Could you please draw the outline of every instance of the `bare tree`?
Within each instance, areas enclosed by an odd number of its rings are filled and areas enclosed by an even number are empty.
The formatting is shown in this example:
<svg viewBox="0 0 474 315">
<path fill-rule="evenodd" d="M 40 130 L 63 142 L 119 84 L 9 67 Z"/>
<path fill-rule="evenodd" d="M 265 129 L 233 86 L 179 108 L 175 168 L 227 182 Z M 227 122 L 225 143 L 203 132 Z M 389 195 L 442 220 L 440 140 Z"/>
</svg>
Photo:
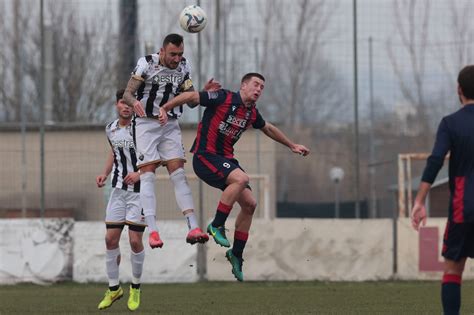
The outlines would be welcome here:
<svg viewBox="0 0 474 315">
<path fill-rule="evenodd" d="M 307 0 L 297 0 L 290 8 L 281 1 L 273 1 L 267 5 L 266 9 L 263 13 L 265 24 L 263 34 L 270 37 L 264 39 L 264 53 L 269 54 L 271 51 L 272 58 L 262 56 L 262 66 L 271 77 L 278 78 L 278 85 L 274 85 L 267 94 L 272 102 L 276 105 L 280 114 L 278 118 L 296 130 L 303 120 L 306 109 L 323 106 L 327 104 L 314 104 L 314 99 L 318 97 L 320 93 L 327 90 L 328 86 L 323 78 L 331 69 L 324 57 L 323 50 L 324 39 L 327 34 L 331 18 L 337 7 L 338 3 L 324 0 L 311 1 Z M 294 17 L 295 24 L 278 23 L 290 14 Z M 337 96 L 337 85 L 333 81 L 333 86 L 330 90 Z M 312 116 L 313 124 L 325 117 Z M 278 33 L 277 39 L 270 36 L 274 33 Z M 272 32 L 276 27 L 279 32 Z M 333 106 L 332 101 L 329 106 Z"/>
<path fill-rule="evenodd" d="M 452 107 L 453 103 L 457 102 L 457 96 L 453 88 L 453 86 L 457 79 L 458 72 L 466 65 L 472 63 L 472 57 L 474 53 L 474 49 L 473 45 L 474 39 L 473 23 L 471 18 L 474 8 L 474 3 L 471 1 L 454 1 L 449 3 L 449 23 L 447 27 L 450 37 L 449 42 L 442 42 L 438 39 L 439 43 L 433 51 L 446 75 L 444 77 L 446 82 L 439 91 L 440 96 L 438 98 L 443 101 L 440 103 L 439 112 L 445 114 L 447 109 Z"/>
<path fill-rule="evenodd" d="M 45 7 L 46 17 L 51 21 L 55 21 L 51 25 L 53 36 L 53 114 L 53 120 L 57 122 L 87 121 L 100 119 L 107 104 L 113 101 L 113 96 L 116 88 L 115 84 L 117 55 L 116 50 L 116 32 L 109 17 L 97 15 L 89 20 L 81 20 L 76 7 L 70 3 L 50 1 Z M 2 67 L 1 73 L 5 83 L 1 90 L 6 121 L 19 121 L 18 103 L 20 98 L 27 104 L 27 116 L 29 121 L 37 121 L 39 110 L 38 102 L 41 88 L 40 75 L 40 52 L 41 42 L 39 24 L 39 17 L 29 14 L 31 7 L 27 7 L 25 2 L 19 0 L 14 2 L 14 12 L 13 25 L 2 30 L 5 35 L 5 44 L 2 50 L 1 58 L 3 63 L 13 65 L 6 68 Z M 11 95 L 4 92 L 10 90 L 16 91 Z"/>
<path fill-rule="evenodd" d="M 414 127 L 419 126 L 421 131 L 428 135 L 430 130 L 429 117 L 427 111 L 427 104 L 424 92 L 426 63 L 429 35 L 430 2 L 427 0 L 395 0 L 393 3 L 395 28 L 398 36 L 400 37 L 402 47 L 408 58 L 403 58 L 404 65 L 408 62 L 410 71 L 408 75 L 404 70 L 400 61 L 400 55 L 395 54 L 393 39 L 389 39 L 387 46 L 388 55 L 396 76 L 398 80 L 401 92 L 406 101 L 417 109 L 417 113 L 416 117 L 417 123 Z"/>
</svg>

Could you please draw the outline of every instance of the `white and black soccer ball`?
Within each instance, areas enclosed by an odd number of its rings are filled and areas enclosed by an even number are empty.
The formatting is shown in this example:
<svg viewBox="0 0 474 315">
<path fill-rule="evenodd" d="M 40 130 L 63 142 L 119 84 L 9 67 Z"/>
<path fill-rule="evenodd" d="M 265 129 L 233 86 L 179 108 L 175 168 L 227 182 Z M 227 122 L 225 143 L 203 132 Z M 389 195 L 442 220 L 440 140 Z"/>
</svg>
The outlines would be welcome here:
<svg viewBox="0 0 474 315">
<path fill-rule="evenodd" d="M 204 29 L 207 23 L 207 16 L 204 10 L 200 7 L 196 5 L 191 5 L 184 8 L 181 12 L 179 18 L 179 22 L 181 27 L 187 32 L 191 33 L 195 33 L 199 32 Z"/>
</svg>

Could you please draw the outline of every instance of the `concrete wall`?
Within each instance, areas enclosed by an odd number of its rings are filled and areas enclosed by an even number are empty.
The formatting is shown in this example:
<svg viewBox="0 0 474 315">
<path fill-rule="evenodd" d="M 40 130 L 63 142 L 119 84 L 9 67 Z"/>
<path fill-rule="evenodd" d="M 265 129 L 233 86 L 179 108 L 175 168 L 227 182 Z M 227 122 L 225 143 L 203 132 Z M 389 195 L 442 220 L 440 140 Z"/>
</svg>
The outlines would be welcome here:
<svg viewBox="0 0 474 315">
<path fill-rule="evenodd" d="M 108 189 L 98 189 L 95 184 L 95 177 L 102 172 L 109 147 L 104 130 L 105 126 L 79 126 L 47 130 L 45 140 L 45 171 L 46 209 L 63 209 L 69 216 L 71 212 L 76 220 L 103 220 L 108 193 Z M 5 217 L 6 210 L 11 209 L 17 210 L 22 208 L 23 196 L 27 208 L 38 210 L 40 202 L 40 137 L 37 131 L 26 133 L 26 169 L 23 174 L 21 133 L 17 130 L 0 130 L 0 138 L 2 145 L 0 149 L 0 160 L 3 164 L 0 170 L 0 178 L 8 178 L 8 181 L 0 181 L 0 217 Z M 245 133 L 236 147 L 236 156 L 245 170 L 250 174 L 261 173 L 269 176 L 270 204 L 271 213 L 275 213 L 275 142 L 262 134 L 260 138 L 260 149 L 261 169 L 257 170 L 256 132 L 252 129 Z M 168 179 L 161 179 L 157 183 L 158 219 L 174 219 L 182 217 L 176 206 L 173 189 Z M 192 169 L 192 154 L 188 152 L 196 133 L 194 126 L 183 126 L 183 142 L 188 161 L 185 166 L 196 205 L 198 204 L 198 181 Z M 220 191 L 204 184 L 204 207 L 207 211 L 206 218 L 210 218 L 215 209 Z M 263 181 L 252 181 L 251 184 L 256 194 L 263 192 Z M 167 177 L 167 172 L 163 167 L 156 174 Z M 23 194 L 22 178 L 24 174 L 26 194 Z M 263 198 L 259 198 L 259 203 L 263 208 Z"/>
<path fill-rule="evenodd" d="M 393 234 L 392 221 L 388 219 L 363 220 L 349 219 L 277 219 L 269 220 L 255 219 L 244 255 L 244 270 L 245 280 L 299 280 L 354 281 L 397 279 L 408 280 L 440 280 L 443 272 L 440 252 L 446 219 L 429 218 L 427 225 L 418 233 L 413 230 L 408 219 L 399 219 L 397 226 L 397 272 L 393 273 Z M 72 279 L 78 282 L 106 282 L 105 265 L 105 228 L 103 222 L 75 221 L 69 219 L 13 219 L 0 221 L 0 283 L 34 282 L 43 283 Z M 185 243 L 186 227 L 182 220 L 158 222 L 164 244 L 164 248 L 152 250 L 146 245 L 143 283 L 165 282 L 197 282 L 197 247 Z M 217 245 L 211 240 L 207 245 L 207 279 L 219 281 L 234 281 L 230 265 L 225 258 L 226 249 Z M 120 245 L 122 257 L 120 276 L 122 282 L 131 281 L 130 250 L 125 228 Z M 468 260 L 463 279 L 474 279 L 474 265 Z M 233 219 L 227 223 L 229 240 L 233 240 Z"/>
</svg>

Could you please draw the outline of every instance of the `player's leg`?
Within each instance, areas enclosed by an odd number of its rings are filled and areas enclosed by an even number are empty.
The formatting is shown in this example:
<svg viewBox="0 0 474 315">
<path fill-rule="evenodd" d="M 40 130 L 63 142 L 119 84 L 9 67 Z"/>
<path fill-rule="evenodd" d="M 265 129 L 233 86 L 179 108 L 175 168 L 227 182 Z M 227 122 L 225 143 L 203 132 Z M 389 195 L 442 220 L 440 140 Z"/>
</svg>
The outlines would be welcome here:
<svg viewBox="0 0 474 315">
<path fill-rule="evenodd" d="M 252 222 L 253 215 L 255 211 L 257 203 L 250 189 L 246 188 L 240 195 L 237 201 L 241 208 L 241 210 L 236 218 L 233 247 L 226 252 L 226 257 L 232 265 L 232 272 L 238 281 L 243 281 L 243 272 L 242 268 L 243 258 L 243 253 L 249 234 L 250 227 Z"/>
<path fill-rule="evenodd" d="M 160 237 L 156 223 L 156 206 L 155 185 L 156 181 L 155 176 L 155 171 L 158 164 L 151 164 L 141 167 L 140 168 L 140 201 L 143 208 L 144 218 L 149 230 L 149 243 L 151 248 L 160 248 L 164 245 Z"/>
<path fill-rule="evenodd" d="M 230 244 L 225 235 L 225 222 L 239 194 L 248 184 L 248 177 L 239 166 L 237 160 L 229 160 L 219 155 L 207 154 L 195 154 L 193 158 L 193 169 L 198 177 L 209 185 L 216 188 L 221 189 L 223 193 L 217 207 L 216 213 L 214 219 L 207 227 L 207 231 L 214 239 L 217 244 L 226 247 L 230 247 Z"/>
<path fill-rule="evenodd" d="M 444 274 L 443 274 L 441 295 L 444 314 L 449 315 L 459 314 L 461 303 L 461 287 L 462 275 L 466 260 L 466 256 L 457 261 L 445 259 L 444 264 Z"/>
<path fill-rule="evenodd" d="M 147 118 L 137 118 L 135 121 L 135 128 L 133 129 L 134 139 L 136 144 L 138 156 L 138 166 L 140 170 L 140 198 L 144 213 L 146 223 L 149 229 L 149 241 L 151 248 L 162 247 L 163 243 L 160 238 L 156 222 L 155 171 L 161 160 L 157 147 L 159 143 L 162 132 L 160 125 L 156 120 Z"/>
<path fill-rule="evenodd" d="M 141 289 L 140 290 L 142 271 L 143 273 L 143 267 L 145 256 L 145 252 L 142 240 L 144 228 L 139 226 L 129 225 L 129 237 L 131 248 L 131 255 L 132 277 L 132 282 L 130 286 L 130 293 L 127 305 L 129 309 L 133 311 L 139 308 L 140 303 L 140 299 Z"/>
<path fill-rule="evenodd" d="M 472 256 L 474 246 L 470 245 L 473 239 L 473 233 L 469 233 L 473 226 L 463 223 L 455 223 L 451 221 L 447 221 L 446 227 L 443 239 L 443 249 L 442 254 L 445 258 L 444 265 L 444 272 L 442 280 L 441 296 L 444 314 L 459 314 L 461 302 L 461 284 L 462 276 L 467 256 Z"/>
<path fill-rule="evenodd" d="M 171 120 L 164 128 L 162 140 L 159 145 L 158 150 L 163 162 L 166 167 L 174 188 L 175 196 L 178 207 L 185 217 L 189 231 L 185 240 L 190 244 L 201 243 L 205 243 L 209 238 L 207 234 L 202 231 L 198 224 L 194 209 L 192 193 L 187 180 L 184 168 L 185 154 L 182 142 L 181 132 L 177 120 Z"/>
<path fill-rule="evenodd" d="M 133 311 L 139 308 L 140 302 L 140 297 L 141 291 L 140 287 L 144 261 L 145 257 L 145 252 L 143 244 L 143 233 L 146 227 L 140 202 L 140 195 L 134 192 L 128 191 L 127 194 L 127 204 L 126 223 L 129 229 L 129 241 L 131 249 L 131 253 L 130 258 L 132 270 L 132 281 L 130 287 L 130 292 L 127 305 L 130 311 Z"/>
<path fill-rule="evenodd" d="M 244 171 L 239 168 L 236 168 L 230 172 L 226 178 L 226 186 L 221 195 L 216 212 L 212 225 L 214 227 L 224 226 L 227 219 L 234 204 L 242 193 L 248 186 L 249 182 L 249 177 Z"/>
<path fill-rule="evenodd" d="M 121 257 L 119 244 L 120 238 L 125 222 L 125 206 L 121 189 L 114 188 L 111 193 L 106 212 L 106 234 L 105 238 L 106 248 L 106 270 L 109 286 L 102 301 L 99 303 L 98 308 L 103 309 L 110 307 L 114 302 L 123 296 L 123 292 L 119 282 L 119 268 Z"/>
<path fill-rule="evenodd" d="M 184 170 L 184 161 L 181 159 L 174 159 L 166 162 L 166 166 L 174 187 L 175 197 L 179 208 L 185 218 L 188 228 L 188 233 L 186 239 L 187 242 L 191 244 L 207 242 L 209 238 L 207 234 L 202 231 L 198 224 L 197 218 L 194 211 L 194 206 L 192 194 Z"/>
</svg>

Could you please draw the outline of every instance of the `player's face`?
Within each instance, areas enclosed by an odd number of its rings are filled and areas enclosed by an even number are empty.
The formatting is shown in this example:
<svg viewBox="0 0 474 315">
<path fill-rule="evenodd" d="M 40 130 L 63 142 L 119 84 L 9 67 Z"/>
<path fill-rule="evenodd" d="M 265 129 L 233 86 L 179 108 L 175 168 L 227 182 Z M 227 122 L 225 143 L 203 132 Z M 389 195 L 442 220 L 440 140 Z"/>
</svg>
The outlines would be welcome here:
<svg viewBox="0 0 474 315">
<path fill-rule="evenodd" d="M 247 99 L 254 103 L 256 102 L 261 95 L 263 91 L 264 87 L 264 81 L 261 79 L 257 77 L 252 77 L 251 79 L 243 83 L 241 89 Z"/>
<path fill-rule="evenodd" d="M 171 69 L 175 69 L 181 61 L 183 57 L 184 48 L 184 44 L 183 43 L 179 46 L 177 46 L 171 43 L 169 43 L 164 47 L 160 49 L 161 62 L 167 67 Z"/>
<path fill-rule="evenodd" d="M 129 119 L 131 118 L 133 113 L 132 108 L 127 105 L 123 99 L 120 99 L 116 104 L 117 109 L 119 117 L 123 118 L 124 119 Z"/>
</svg>

